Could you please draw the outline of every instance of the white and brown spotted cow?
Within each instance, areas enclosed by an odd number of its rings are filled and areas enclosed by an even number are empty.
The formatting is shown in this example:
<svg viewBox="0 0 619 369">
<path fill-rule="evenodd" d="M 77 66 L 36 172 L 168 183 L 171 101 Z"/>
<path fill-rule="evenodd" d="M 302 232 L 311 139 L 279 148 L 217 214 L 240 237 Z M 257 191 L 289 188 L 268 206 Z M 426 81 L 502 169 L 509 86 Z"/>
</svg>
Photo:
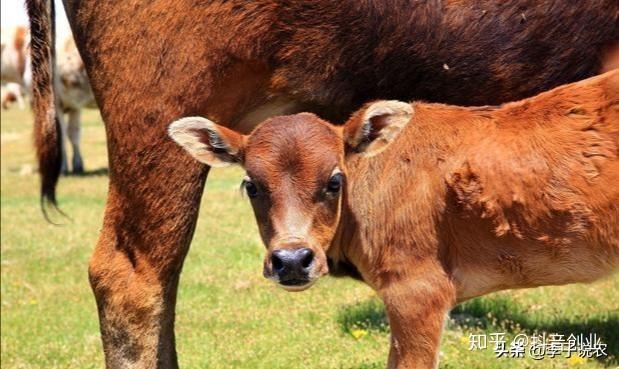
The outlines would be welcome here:
<svg viewBox="0 0 619 369">
<path fill-rule="evenodd" d="M 65 145 L 66 141 L 70 143 L 72 150 L 71 170 L 75 173 L 83 173 L 84 167 L 80 148 L 81 128 L 81 111 L 85 108 L 97 108 L 83 62 L 76 47 L 73 37 L 69 35 L 61 42 L 61 46 L 57 51 L 57 70 L 55 84 L 58 108 L 63 114 L 59 115 L 61 130 L 63 137 L 62 144 L 62 172 L 68 172 L 69 168 Z M 15 101 L 22 110 L 25 106 L 24 99 L 30 95 L 32 79 L 30 61 L 28 49 L 30 35 L 27 28 L 23 26 L 17 26 L 2 32 L 2 82 L 1 105 L 3 109 L 8 109 Z"/>
<path fill-rule="evenodd" d="M 11 82 L 17 83 L 24 86 L 24 74 L 26 69 L 27 57 L 28 52 L 27 47 L 29 37 L 27 28 L 24 26 L 18 26 L 7 29 L 2 29 L 1 36 L 1 72 L 0 76 L 3 84 Z"/>
<path fill-rule="evenodd" d="M 84 172 L 84 166 L 80 148 L 81 130 L 81 113 L 84 108 L 97 108 L 94 97 L 83 62 L 76 47 L 74 39 L 70 36 L 65 39 L 62 49 L 59 50 L 57 58 L 57 73 L 56 88 L 59 106 L 64 115 L 60 115 L 60 122 L 64 138 L 63 143 L 68 140 L 72 149 L 71 171 L 78 174 Z M 67 151 L 64 144 L 62 152 L 63 157 L 62 170 L 65 172 L 69 172 Z"/>
<path fill-rule="evenodd" d="M 29 36 L 27 28 L 23 26 L 18 26 L 6 29 L 3 29 L 1 35 L 1 57 L 0 55 L 1 69 L 0 78 L 2 86 L 1 105 L 3 109 L 7 109 L 15 101 L 22 110 L 25 107 L 24 98 L 26 94 L 25 81 L 24 77 L 26 73 L 28 56 L 28 51 L 27 47 Z"/>
</svg>

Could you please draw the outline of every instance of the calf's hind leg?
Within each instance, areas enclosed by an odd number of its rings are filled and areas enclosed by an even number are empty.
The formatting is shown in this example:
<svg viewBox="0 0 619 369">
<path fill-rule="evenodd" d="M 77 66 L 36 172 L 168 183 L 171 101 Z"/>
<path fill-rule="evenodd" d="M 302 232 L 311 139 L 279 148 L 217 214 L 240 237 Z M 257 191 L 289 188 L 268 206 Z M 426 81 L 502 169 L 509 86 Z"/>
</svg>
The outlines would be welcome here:
<svg viewBox="0 0 619 369">
<path fill-rule="evenodd" d="M 164 140 L 152 146 L 139 148 L 128 157 L 119 150 L 124 145 L 110 145 L 110 185 L 103 227 L 89 265 L 89 278 L 97 303 L 107 368 L 177 368 L 174 332 L 174 323 L 176 296 L 181 268 L 191 240 L 196 222 L 201 195 L 208 168 L 194 162 L 171 143 Z"/>
</svg>

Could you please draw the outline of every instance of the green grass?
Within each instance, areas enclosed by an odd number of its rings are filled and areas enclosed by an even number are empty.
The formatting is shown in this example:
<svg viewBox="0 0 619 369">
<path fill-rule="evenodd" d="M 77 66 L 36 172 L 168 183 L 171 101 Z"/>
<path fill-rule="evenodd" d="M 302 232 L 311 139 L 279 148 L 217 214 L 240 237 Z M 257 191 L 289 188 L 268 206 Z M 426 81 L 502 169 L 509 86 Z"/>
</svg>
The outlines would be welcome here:
<svg viewBox="0 0 619 369">
<path fill-rule="evenodd" d="M 183 270 L 178 301 L 176 331 L 180 365 L 184 368 L 319 368 L 365 369 L 385 367 L 389 342 L 387 325 L 382 304 L 368 287 L 352 280 L 325 278 L 309 291 L 291 294 L 275 287 L 260 276 L 263 250 L 249 205 L 237 190 L 242 175 L 239 169 L 211 171 L 194 240 Z M 61 227 L 49 225 L 43 220 L 38 207 L 38 179 L 35 174 L 31 134 L 31 118 L 28 112 L 14 109 L 2 112 L 1 140 L 1 270 L 1 360 L 3 368 L 103 368 L 103 362 L 95 303 L 88 284 L 86 266 L 100 228 L 107 186 L 104 130 L 97 112 L 89 111 L 84 115 L 83 150 L 89 176 L 62 178 L 58 191 L 62 208 L 73 220 Z M 617 365 L 616 359 L 576 361 L 561 358 L 545 360 L 494 358 L 492 351 L 468 351 L 468 334 L 473 333 L 505 332 L 512 336 L 521 332 L 598 333 L 614 355 L 618 356 L 619 275 L 590 285 L 577 285 L 502 292 L 468 302 L 455 310 L 445 332 L 441 349 L 441 368 L 602 368 Z"/>
</svg>

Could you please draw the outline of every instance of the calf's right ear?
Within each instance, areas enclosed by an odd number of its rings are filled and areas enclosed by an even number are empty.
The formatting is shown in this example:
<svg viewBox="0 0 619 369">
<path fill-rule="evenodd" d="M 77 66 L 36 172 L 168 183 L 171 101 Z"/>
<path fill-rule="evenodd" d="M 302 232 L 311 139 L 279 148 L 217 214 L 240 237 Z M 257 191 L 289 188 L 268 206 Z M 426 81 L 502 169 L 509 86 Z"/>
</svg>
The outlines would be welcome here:
<svg viewBox="0 0 619 369">
<path fill-rule="evenodd" d="M 372 156 L 381 152 L 395 139 L 412 118 L 413 110 L 411 104 L 394 100 L 384 101 L 378 101 L 368 104 L 354 114 L 344 126 L 344 139 L 348 147 L 352 148 L 353 151 L 364 154 L 368 156 Z"/>
<path fill-rule="evenodd" d="M 241 164 L 241 156 L 245 140 L 245 136 L 227 128 L 216 124 L 206 118 L 198 117 L 188 117 L 177 120 L 169 125 L 168 132 L 169 136 L 197 160 L 212 167 L 224 167 L 236 163 Z"/>
</svg>

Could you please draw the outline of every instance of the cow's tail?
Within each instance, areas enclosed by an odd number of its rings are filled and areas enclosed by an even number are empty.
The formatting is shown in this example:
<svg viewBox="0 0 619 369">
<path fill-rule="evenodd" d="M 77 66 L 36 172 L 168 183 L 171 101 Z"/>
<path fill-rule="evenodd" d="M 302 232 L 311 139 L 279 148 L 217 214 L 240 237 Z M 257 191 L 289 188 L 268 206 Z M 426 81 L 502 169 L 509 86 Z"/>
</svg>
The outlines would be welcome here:
<svg viewBox="0 0 619 369">
<path fill-rule="evenodd" d="M 47 210 L 51 208 L 58 210 L 56 198 L 56 186 L 60 175 L 62 159 L 61 154 L 61 141 L 60 124 L 55 102 L 56 98 L 54 89 L 55 67 L 55 12 L 53 0 L 27 0 L 26 5 L 29 18 L 31 39 L 30 44 L 32 83 L 32 105 L 34 117 L 34 138 L 41 182 L 40 193 L 40 204 L 45 218 L 49 221 Z"/>
</svg>

